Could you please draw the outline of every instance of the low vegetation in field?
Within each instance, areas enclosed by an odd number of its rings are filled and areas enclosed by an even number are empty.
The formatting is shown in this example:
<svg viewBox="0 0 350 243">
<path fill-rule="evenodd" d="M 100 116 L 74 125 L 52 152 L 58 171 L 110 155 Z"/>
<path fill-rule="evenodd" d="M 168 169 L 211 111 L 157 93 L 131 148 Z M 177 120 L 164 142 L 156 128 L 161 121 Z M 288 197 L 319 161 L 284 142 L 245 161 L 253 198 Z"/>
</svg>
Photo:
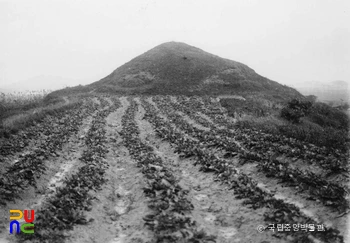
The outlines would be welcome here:
<svg viewBox="0 0 350 243">
<path fill-rule="evenodd" d="M 0 137 L 9 137 L 11 133 L 12 135 L 23 129 L 30 126 L 35 124 L 35 122 L 38 122 L 48 115 L 54 115 L 58 113 L 63 110 L 68 109 L 74 99 L 70 103 L 61 96 L 55 96 L 49 95 L 48 96 L 49 92 L 44 90 L 39 92 L 35 92 L 21 93 L 21 92 L 10 94 L 1 94 L 0 105 Z"/>
<path fill-rule="evenodd" d="M 307 242 L 343 243 L 346 225 L 345 216 L 350 209 L 346 150 L 347 138 L 340 145 L 341 133 L 346 134 L 349 120 L 339 111 L 322 104 L 296 100 L 285 103 L 270 102 L 262 97 L 247 97 L 232 101 L 208 96 L 120 96 L 92 93 L 70 96 L 68 89 L 63 97 L 53 92 L 43 98 L 40 113 L 42 117 L 35 120 L 35 127 L 28 124 L 18 132 L 0 140 L 0 214 L 8 212 L 8 208 L 35 208 L 35 234 L 29 235 L 23 234 L 12 237 L 19 242 L 87 242 L 92 239 L 96 242 L 233 242 L 236 238 L 243 242 Z M 267 228 L 272 224 L 294 225 L 305 224 L 320 226 L 325 230 L 293 231 L 271 231 Z M 0 227 L 8 226 L 8 221 L 0 220 Z M 0 230 L 0 239 L 10 236 Z M 256 231 L 256 226 L 262 226 L 263 232 Z M 118 183 L 111 186 L 113 179 L 118 179 Z M 229 117 L 223 105 L 234 118 Z M 109 185 L 114 197 L 110 197 Z"/>
<path fill-rule="evenodd" d="M 227 110 L 229 115 L 238 119 L 235 127 L 256 129 L 256 130 L 278 135 L 283 135 L 313 144 L 331 149 L 338 149 L 343 152 L 347 151 L 349 140 L 348 136 L 350 121 L 345 111 L 331 107 L 325 103 L 297 100 L 290 100 L 289 102 L 281 103 L 253 100 L 223 99 L 219 101 Z"/>
<path fill-rule="evenodd" d="M 44 98 L 49 92 L 50 91 L 41 90 L 43 91 L 31 92 L 18 92 L 6 94 L 4 93 L 0 93 L 0 105 L 1 117 L 5 117 L 7 115 L 11 114 L 10 111 L 14 112 L 17 111 L 27 110 L 33 108 L 34 108 L 42 104 Z"/>
</svg>

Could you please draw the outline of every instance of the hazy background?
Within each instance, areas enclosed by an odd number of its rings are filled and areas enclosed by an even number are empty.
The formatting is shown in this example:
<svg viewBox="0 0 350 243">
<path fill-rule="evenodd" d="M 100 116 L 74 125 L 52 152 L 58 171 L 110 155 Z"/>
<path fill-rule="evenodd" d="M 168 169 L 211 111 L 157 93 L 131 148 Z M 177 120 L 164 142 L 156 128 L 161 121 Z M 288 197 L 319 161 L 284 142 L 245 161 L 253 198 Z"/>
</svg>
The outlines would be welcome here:
<svg viewBox="0 0 350 243">
<path fill-rule="evenodd" d="M 86 84 L 99 80 L 110 73 L 119 66 L 159 44 L 169 41 L 180 41 L 200 48 L 211 53 L 246 64 L 265 77 L 292 86 L 306 84 L 311 81 L 325 83 L 340 80 L 346 83 L 350 81 L 350 0 L 297 0 L 289 1 L 275 0 L 253 1 L 247 0 L 235 1 L 229 0 L 201 1 L 179 0 L 170 1 L 164 0 L 127 0 L 123 1 L 109 0 L 98 1 L 60 0 L 7 0 L 0 0 L 0 88 L 8 88 L 9 84 L 17 83 L 9 86 L 18 88 L 29 87 L 56 88 L 57 84 L 75 85 L 79 83 Z"/>
</svg>

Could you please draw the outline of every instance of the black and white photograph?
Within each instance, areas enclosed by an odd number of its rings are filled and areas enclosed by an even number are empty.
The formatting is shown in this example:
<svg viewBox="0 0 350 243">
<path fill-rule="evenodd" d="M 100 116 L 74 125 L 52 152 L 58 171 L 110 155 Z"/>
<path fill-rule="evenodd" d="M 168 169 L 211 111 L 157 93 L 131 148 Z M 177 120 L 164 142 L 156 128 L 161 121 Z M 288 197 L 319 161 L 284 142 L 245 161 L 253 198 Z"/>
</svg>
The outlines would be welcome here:
<svg viewBox="0 0 350 243">
<path fill-rule="evenodd" d="M 0 0 L 0 243 L 350 243 L 350 1 L 344 0 L 60 0 Z"/>
</svg>

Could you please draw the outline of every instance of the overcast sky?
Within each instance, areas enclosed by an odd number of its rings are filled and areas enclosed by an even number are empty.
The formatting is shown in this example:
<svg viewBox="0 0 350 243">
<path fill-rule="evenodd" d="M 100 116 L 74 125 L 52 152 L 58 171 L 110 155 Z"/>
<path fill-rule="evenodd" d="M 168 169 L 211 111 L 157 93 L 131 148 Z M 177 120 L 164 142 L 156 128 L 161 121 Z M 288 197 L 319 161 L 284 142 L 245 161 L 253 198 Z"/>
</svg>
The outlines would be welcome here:
<svg viewBox="0 0 350 243">
<path fill-rule="evenodd" d="M 141 0 L 101 0 L 97 1 L 81 0 L 7 0 L 0 0 L 0 86 L 42 75 L 60 76 L 71 79 L 82 79 L 86 83 L 90 83 L 106 76 L 119 66 L 159 44 L 170 41 L 180 41 L 197 47 L 214 54 L 246 64 L 262 75 L 278 82 L 289 84 L 314 80 L 323 81 L 341 80 L 350 81 L 350 0 L 268 0 L 260 1 L 240 0 L 215 1 L 203 0 L 194 1 L 188 0 L 155 0 L 151 1 Z"/>
</svg>

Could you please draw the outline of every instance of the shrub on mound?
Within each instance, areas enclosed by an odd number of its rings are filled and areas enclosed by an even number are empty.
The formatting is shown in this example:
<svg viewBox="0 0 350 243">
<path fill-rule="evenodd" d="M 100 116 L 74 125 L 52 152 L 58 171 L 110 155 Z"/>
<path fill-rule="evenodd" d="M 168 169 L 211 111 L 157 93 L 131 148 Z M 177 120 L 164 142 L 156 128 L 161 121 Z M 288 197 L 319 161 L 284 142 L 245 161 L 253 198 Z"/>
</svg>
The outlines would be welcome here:
<svg viewBox="0 0 350 243">
<path fill-rule="evenodd" d="M 286 119 L 287 120 L 292 122 L 293 123 L 300 123 L 300 118 L 301 118 L 309 114 L 311 106 L 312 106 L 312 102 L 308 101 L 303 101 L 296 99 L 294 99 L 289 102 L 288 102 L 287 106 L 282 109 L 281 112 L 281 117 Z"/>
<path fill-rule="evenodd" d="M 348 131 L 350 125 L 348 116 L 343 111 L 333 108 L 326 104 L 322 103 L 315 103 L 312 107 L 312 108 L 308 117 L 309 120 L 323 127 L 331 127 L 331 128 L 343 130 Z"/>
</svg>

